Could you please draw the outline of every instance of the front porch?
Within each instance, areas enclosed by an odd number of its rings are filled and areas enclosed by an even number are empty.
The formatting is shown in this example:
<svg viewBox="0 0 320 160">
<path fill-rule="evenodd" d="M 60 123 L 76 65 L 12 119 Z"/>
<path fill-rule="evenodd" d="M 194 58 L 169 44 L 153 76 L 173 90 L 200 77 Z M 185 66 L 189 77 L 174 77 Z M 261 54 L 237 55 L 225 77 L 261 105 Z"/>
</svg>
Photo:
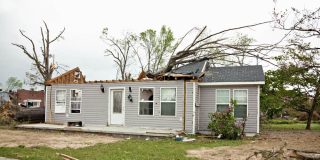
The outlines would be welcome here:
<svg viewBox="0 0 320 160">
<path fill-rule="evenodd" d="M 16 128 L 21 129 L 30 129 L 49 130 L 64 131 L 77 132 L 96 133 L 107 134 L 117 136 L 127 136 L 148 137 L 173 137 L 178 134 L 178 131 L 174 130 L 166 129 L 156 129 L 150 128 L 134 127 L 114 126 L 92 126 L 74 127 L 70 127 L 65 125 L 49 124 L 42 123 L 38 123 L 36 124 L 25 124 L 17 125 Z"/>
</svg>

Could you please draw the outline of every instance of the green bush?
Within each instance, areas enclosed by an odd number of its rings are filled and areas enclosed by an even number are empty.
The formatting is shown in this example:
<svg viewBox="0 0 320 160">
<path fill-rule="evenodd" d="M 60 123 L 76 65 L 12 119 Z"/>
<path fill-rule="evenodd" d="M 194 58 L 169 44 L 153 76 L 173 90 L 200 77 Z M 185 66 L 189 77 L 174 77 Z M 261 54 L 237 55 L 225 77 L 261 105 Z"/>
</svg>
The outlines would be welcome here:
<svg viewBox="0 0 320 160">
<path fill-rule="evenodd" d="M 236 139 L 240 137 L 241 130 L 241 126 L 240 126 L 236 124 L 236 120 L 233 115 L 231 111 L 226 111 L 228 112 L 220 112 L 210 113 L 209 116 L 210 120 L 211 120 L 208 126 L 209 130 L 210 128 L 212 132 L 215 136 L 222 135 L 222 137 L 220 138 L 227 139 Z"/>
</svg>

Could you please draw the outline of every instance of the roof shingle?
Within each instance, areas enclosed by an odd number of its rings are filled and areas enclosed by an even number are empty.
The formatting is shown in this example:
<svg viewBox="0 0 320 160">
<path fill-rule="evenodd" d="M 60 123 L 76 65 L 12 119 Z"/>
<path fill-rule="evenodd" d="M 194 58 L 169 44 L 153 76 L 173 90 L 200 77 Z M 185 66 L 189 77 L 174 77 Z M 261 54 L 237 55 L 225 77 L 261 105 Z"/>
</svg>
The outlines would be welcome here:
<svg viewBox="0 0 320 160">
<path fill-rule="evenodd" d="M 207 61 L 205 60 L 197 62 L 196 62 L 185 65 L 171 71 L 172 72 L 167 73 L 167 75 L 174 74 L 178 74 L 191 75 L 195 77 L 199 77 L 202 72 L 202 70 L 206 64 Z"/>
<path fill-rule="evenodd" d="M 206 71 L 204 76 L 203 78 L 203 82 L 248 82 L 265 81 L 264 76 L 263 69 L 261 65 L 258 65 L 254 66 L 241 66 L 221 67 L 214 67 L 210 68 Z"/>
</svg>

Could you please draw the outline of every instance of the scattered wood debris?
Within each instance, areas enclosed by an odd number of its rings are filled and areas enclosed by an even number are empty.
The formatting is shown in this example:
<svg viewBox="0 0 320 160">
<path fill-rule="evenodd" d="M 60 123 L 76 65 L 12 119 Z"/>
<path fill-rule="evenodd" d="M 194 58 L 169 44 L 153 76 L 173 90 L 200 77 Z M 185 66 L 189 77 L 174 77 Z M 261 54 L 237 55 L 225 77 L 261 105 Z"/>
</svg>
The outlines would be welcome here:
<svg viewBox="0 0 320 160">
<path fill-rule="evenodd" d="M 73 157 L 65 154 L 59 153 L 55 153 L 59 156 L 60 156 L 65 160 L 80 160 L 78 159 Z"/>
<path fill-rule="evenodd" d="M 246 158 L 246 160 L 285 160 L 289 159 L 306 160 L 320 160 L 320 151 L 319 153 L 317 152 L 305 151 L 293 149 L 288 149 L 286 148 L 287 144 L 286 142 L 283 146 L 281 146 L 279 150 L 262 150 L 254 152 L 254 154 Z"/>
</svg>

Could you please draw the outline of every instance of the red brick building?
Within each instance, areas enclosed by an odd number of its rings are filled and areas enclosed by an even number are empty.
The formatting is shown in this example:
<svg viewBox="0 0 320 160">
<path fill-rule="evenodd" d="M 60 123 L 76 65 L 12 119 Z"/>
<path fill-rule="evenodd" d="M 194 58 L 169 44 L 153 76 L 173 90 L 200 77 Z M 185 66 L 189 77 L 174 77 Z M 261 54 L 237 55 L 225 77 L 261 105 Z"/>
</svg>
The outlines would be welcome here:
<svg viewBox="0 0 320 160">
<path fill-rule="evenodd" d="M 39 91 L 28 90 L 20 89 L 22 90 L 17 90 L 17 96 L 18 104 L 26 106 L 28 108 L 35 108 L 39 107 L 44 108 L 44 102 L 45 94 L 43 90 Z"/>
</svg>

